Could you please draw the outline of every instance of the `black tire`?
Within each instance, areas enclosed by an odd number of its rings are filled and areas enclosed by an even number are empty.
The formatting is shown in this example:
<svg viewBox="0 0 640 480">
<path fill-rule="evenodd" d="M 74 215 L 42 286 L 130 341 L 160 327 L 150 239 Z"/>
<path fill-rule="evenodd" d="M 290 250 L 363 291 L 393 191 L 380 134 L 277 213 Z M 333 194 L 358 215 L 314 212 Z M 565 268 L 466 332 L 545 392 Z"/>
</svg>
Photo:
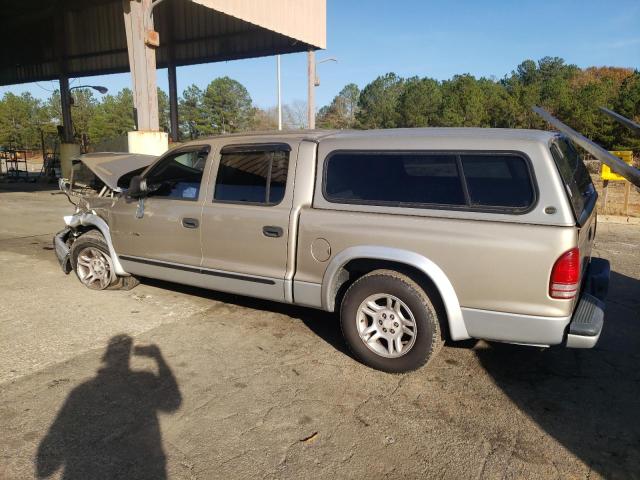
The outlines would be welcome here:
<svg viewBox="0 0 640 480">
<path fill-rule="evenodd" d="M 130 275 L 128 276 L 117 277 L 117 280 L 108 287 L 109 289 L 114 290 L 122 290 L 127 291 L 132 289 L 141 283 L 140 282 L 139 279 Z"/>
<path fill-rule="evenodd" d="M 354 356 L 363 363 L 373 368 L 392 373 L 401 373 L 419 369 L 438 353 L 443 343 L 440 325 L 434 306 L 429 297 L 421 287 L 407 276 L 391 270 L 376 270 L 357 279 L 348 289 L 343 298 L 340 314 L 341 328 L 346 342 Z M 395 297 L 405 304 L 413 315 L 415 322 L 415 339 L 407 352 L 393 358 L 386 357 L 372 350 L 360 336 L 358 329 L 358 314 L 361 304 L 369 297 L 377 294 L 387 294 Z"/>
<path fill-rule="evenodd" d="M 129 290 L 140 283 L 135 277 L 118 277 L 110 282 L 105 288 L 96 288 L 87 286 L 83 281 L 78 270 L 78 257 L 82 251 L 88 248 L 93 248 L 98 250 L 110 258 L 110 253 L 106 242 L 100 231 L 96 230 L 89 230 L 77 238 L 71 247 L 70 254 L 71 262 L 74 272 L 78 278 L 87 288 L 101 290 L 105 289 L 116 290 Z"/>
</svg>

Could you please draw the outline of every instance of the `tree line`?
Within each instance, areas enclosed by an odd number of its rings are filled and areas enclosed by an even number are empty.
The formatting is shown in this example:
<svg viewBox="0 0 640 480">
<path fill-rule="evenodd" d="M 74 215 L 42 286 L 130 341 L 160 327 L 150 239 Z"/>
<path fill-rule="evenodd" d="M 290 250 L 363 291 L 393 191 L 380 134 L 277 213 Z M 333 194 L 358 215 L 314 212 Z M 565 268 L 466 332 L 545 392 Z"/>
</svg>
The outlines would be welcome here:
<svg viewBox="0 0 640 480">
<path fill-rule="evenodd" d="M 442 81 L 427 77 L 403 78 L 393 73 L 380 76 L 360 90 L 355 84 L 347 84 L 332 101 L 318 112 L 317 124 L 322 128 L 384 128 L 437 126 L 448 127 L 481 127 L 549 129 L 548 125 L 530 110 L 533 105 L 541 106 L 572 127 L 608 149 L 627 149 L 640 150 L 640 139 L 633 137 L 629 131 L 599 112 L 597 107 L 606 106 L 631 119 L 640 117 L 640 72 L 627 68 L 605 67 L 591 67 L 582 69 L 557 57 L 545 57 L 538 61 L 526 60 L 503 79 L 477 78 L 468 74 L 456 75 L 450 79 Z"/>
<path fill-rule="evenodd" d="M 478 78 L 468 74 L 456 75 L 450 79 L 441 81 L 427 77 L 403 78 L 393 73 L 381 75 L 361 89 L 353 83 L 346 85 L 330 103 L 319 110 L 316 122 L 319 128 L 350 129 L 443 126 L 524 128 L 544 129 L 549 127 L 530 110 L 532 105 L 542 106 L 566 123 L 607 148 L 640 150 L 640 140 L 633 138 L 628 131 L 598 112 L 598 106 L 606 106 L 629 118 L 640 118 L 640 72 L 625 68 L 607 67 L 580 68 L 556 57 L 545 57 L 538 61 L 526 60 L 502 79 Z M 262 109 L 255 106 L 245 86 L 228 77 L 215 78 L 204 90 L 193 84 L 184 90 L 179 100 L 180 138 L 186 140 L 208 135 L 249 130 L 271 130 L 277 128 L 276 108 Z M 60 92 L 54 92 L 47 100 L 36 99 L 29 92 L 18 95 L 6 92 L 0 100 L 0 145 L 24 148 L 39 148 L 42 131 L 47 136 L 55 135 L 57 125 L 61 124 Z M 93 144 L 123 135 L 134 128 L 132 91 L 127 89 L 97 98 L 90 89 L 73 90 L 72 118 L 76 137 L 84 136 Z M 283 107 L 284 128 L 306 128 L 306 104 L 300 100 Z M 168 95 L 159 88 L 158 93 L 160 128 L 168 132 L 170 128 Z"/>
<path fill-rule="evenodd" d="M 215 78 L 204 90 L 192 85 L 186 88 L 179 100 L 180 137 L 184 140 L 209 135 L 251 130 L 268 130 L 277 128 L 276 108 L 264 110 L 254 106 L 251 97 L 243 85 L 228 77 Z M 59 91 L 54 91 L 47 100 L 36 99 L 29 91 L 19 95 L 8 92 L 0 99 L 0 145 L 9 148 L 19 148 L 36 149 L 40 147 L 42 134 L 49 139 L 57 135 L 57 127 L 63 123 Z M 75 137 L 79 142 L 84 137 L 93 145 L 124 135 L 135 128 L 133 94 L 127 87 L 115 94 L 107 94 L 98 99 L 91 89 L 81 88 L 72 90 L 72 104 L 71 111 Z M 306 103 L 296 101 L 283 107 L 283 121 L 286 128 L 306 128 Z M 170 132 L 169 100 L 167 93 L 158 88 L 159 127 L 162 131 Z"/>
</svg>

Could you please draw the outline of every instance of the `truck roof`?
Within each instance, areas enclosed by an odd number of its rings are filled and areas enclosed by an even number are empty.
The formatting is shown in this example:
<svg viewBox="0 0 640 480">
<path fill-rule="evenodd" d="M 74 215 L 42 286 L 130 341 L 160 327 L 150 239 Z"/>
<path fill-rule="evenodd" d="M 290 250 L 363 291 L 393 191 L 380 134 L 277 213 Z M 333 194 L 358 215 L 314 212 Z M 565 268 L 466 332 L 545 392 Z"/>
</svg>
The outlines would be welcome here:
<svg viewBox="0 0 640 480">
<path fill-rule="evenodd" d="M 467 139 L 498 140 L 518 140 L 522 141 L 548 143 L 553 137 L 558 135 L 556 132 L 528 129 L 488 128 L 451 127 L 427 127 L 421 128 L 373 129 L 369 130 L 290 130 L 278 131 L 246 132 L 209 137 L 207 139 L 230 138 L 240 138 L 244 139 L 253 138 L 258 139 L 268 137 L 276 137 L 294 140 L 306 140 L 321 141 L 328 138 L 335 139 L 359 139 L 389 137 L 396 139 L 405 138 L 426 138 L 433 140 L 440 138 L 449 140 L 453 137 L 461 137 Z"/>
</svg>

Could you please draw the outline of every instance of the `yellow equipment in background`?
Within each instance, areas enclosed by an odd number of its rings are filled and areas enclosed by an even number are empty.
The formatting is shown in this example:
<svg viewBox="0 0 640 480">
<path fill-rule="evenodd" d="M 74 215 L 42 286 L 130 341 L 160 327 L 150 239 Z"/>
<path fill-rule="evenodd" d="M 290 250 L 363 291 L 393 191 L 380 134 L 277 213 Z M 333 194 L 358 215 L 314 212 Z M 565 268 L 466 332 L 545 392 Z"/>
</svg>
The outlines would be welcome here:
<svg viewBox="0 0 640 480">
<path fill-rule="evenodd" d="M 621 181 L 626 179 L 618 174 L 611 171 L 610 167 L 603 163 L 602 162 L 601 176 L 602 180 L 609 181 Z M 632 165 L 633 155 L 633 151 L 610 151 L 609 153 L 618 157 L 622 160 L 629 165 Z"/>
</svg>

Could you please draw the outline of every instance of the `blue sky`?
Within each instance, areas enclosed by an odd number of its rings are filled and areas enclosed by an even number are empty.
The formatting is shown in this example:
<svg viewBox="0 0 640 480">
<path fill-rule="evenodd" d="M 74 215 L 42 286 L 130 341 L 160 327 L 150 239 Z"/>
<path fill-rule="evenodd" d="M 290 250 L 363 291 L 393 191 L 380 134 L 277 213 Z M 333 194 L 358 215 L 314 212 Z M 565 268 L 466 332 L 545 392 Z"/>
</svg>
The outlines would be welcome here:
<svg viewBox="0 0 640 480">
<path fill-rule="evenodd" d="M 525 58 L 538 59 L 544 56 L 558 56 L 581 67 L 592 66 L 620 66 L 640 69 L 640 0 L 595 1 L 545 0 L 526 1 L 512 0 L 457 1 L 409 0 L 392 2 L 377 0 L 327 0 L 327 50 L 317 52 L 317 58 L 337 57 L 338 63 L 328 62 L 319 66 L 318 73 L 322 84 L 316 89 L 317 106 L 326 105 L 345 84 L 353 82 L 362 87 L 379 75 L 392 71 L 402 76 L 429 76 L 442 80 L 461 73 L 500 78 L 511 71 Z M 227 75 L 243 83 L 259 107 L 275 106 L 276 97 L 275 57 L 261 58 L 178 68 L 178 92 L 193 83 L 203 88 L 214 77 Z M 282 55 L 283 103 L 306 99 L 306 53 Z M 89 83 L 107 86 L 112 93 L 130 85 L 129 74 L 121 74 L 74 80 L 73 85 Z M 57 81 L 0 88 L 0 93 L 29 91 L 35 96 L 46 98 L 57 85 Z M 167 90 L 166 70 L 159 70 L 158 85 Z"/>
</svg>

